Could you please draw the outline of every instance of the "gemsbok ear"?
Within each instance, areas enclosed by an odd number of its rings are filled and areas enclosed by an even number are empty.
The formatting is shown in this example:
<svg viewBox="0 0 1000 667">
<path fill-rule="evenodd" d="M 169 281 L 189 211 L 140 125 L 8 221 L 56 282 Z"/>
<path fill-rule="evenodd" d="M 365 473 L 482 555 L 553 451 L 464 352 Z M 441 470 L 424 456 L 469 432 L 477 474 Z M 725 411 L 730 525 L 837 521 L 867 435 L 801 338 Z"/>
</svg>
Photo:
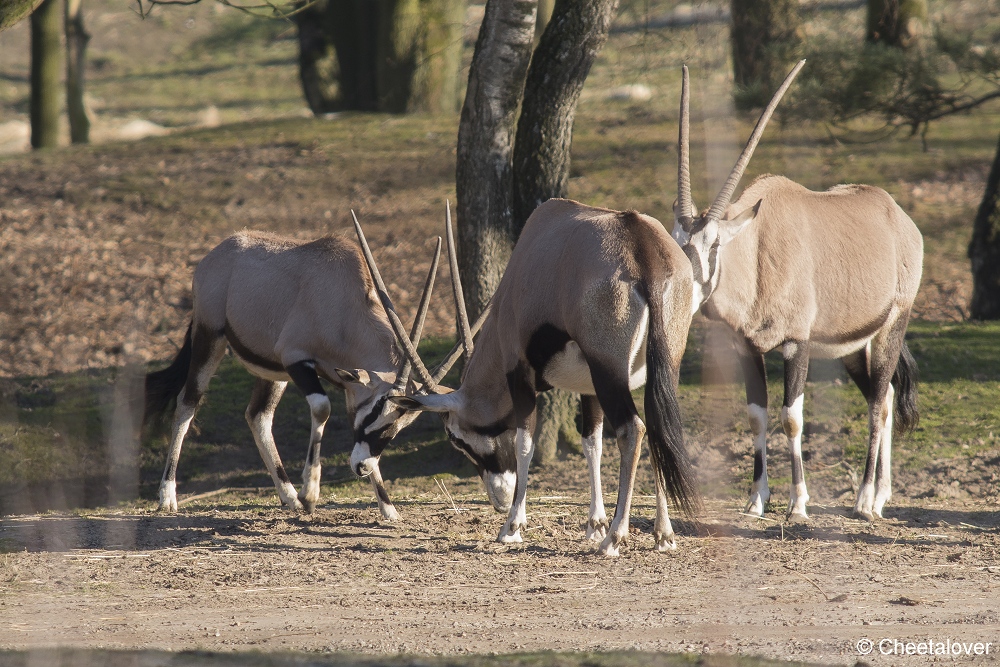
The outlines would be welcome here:
<svg viewBox="0 0 1000 667">
<path fill-rule="evenodd" d="M 435 394 L 419 396 L 389 396 L 388 400 L 401 408 L 412 411 L 422 411 L 442 413 L 451 412 L 457 408 L 457 403 L 454 392 L 447 394 Z"/>
<path fill-rule="evenodd" d="M 364 370 L 348 370 L 336 368 L 335 371 L 340 380 L 347 384 L 360 384 L 369 387 L 372 383 L 372 379 L 368 372 Z"/>
<path fill-rule="evenodd" d="M 725 245 L 733 240 L 741 232 L 755 219 L 762 204 L 762 198 L 752 207 L 745 210 L 733 218 L 728 220 L 721 220 L 719 223 L 719 240 L 721 245 Z"/>
</svg>

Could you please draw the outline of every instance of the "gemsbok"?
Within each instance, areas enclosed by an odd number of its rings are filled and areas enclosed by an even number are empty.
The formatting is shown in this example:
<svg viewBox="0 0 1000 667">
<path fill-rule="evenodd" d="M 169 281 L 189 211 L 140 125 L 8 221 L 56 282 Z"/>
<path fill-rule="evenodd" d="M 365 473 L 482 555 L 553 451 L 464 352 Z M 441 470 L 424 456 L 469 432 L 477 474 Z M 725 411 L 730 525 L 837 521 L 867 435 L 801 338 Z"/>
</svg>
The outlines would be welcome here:
<svg viewBox="0 0 1000 667">
<path fill-rule="evenodd" d="M 614 557 L 628 538 L 630 506 L 642 439 L 647 432 L 656 481 L 657 509 L 653 532 L 658 551 L 676 547 L 667 511 L 667 496 L 685 510 L 695 509 L 698 499 L 684 443 L 676 391 L 691 316 L 692 275 L 690 263 L 659 222 L 645 215 L 586 206 L 570 200 L 552 199 L 538 207 L 529 218 L 502 277 L 475 349 L 460 285 L 449 210 L 446 231 L 460 335 L 468 359 L 459 390 L 451 392 L 437 386 L 412 347 L 400 340 L 428 394 L 389 397 L 402 408 L 440 412 L 450 441 L 475 463 L 495 509 L 510 511 L 497 539 L 501 542 L 522 542 L 521 530 L 526 527 L 526 494 L 537 394 L 556 386 L 582 395 L 584 450 L 589 468 L 592 493 L 586 536 L 601 541 L 599 552 Z M 621 455 L 618 501 L 609 529 L 599 479 L 604 415 L 615 430 Z M 629 392 L 645 384 L 645 426 Z M 357 230 L 368 261 L 373 261 L 359 225 Z"/>
<path fill-rule="evenodd" d="M 183 440 L 210 381 L 228 346 L 256 380 L 245 417 L 282 502 L 290 509 L 312 512 L 320 496 L 320 443 L 332 406 L 320 378 L 344 389 L 355 442 L 379 450 L 418 415 L 386 400 L 407 391 L 411 365 L 399 351 L 385 309 L 395 316 L 391 303 L 383 305 L 358 247 L 335 235 L 305 243 L 263 232 L 242 231 L 228 238 L 207 254 L 195 268 L 193 283 L 193 314 L 180 351 L 169 367 L 146 375 L 144 423 L 165 413 L 172 401 L 176 401 L 167 460 L 159 491 L 159 510 L 177 511 L 176 473 Z M 280 460 L 272 434 L 273 415 L 289 379 L 303 391 L 311 411 L 311 432 L 301 492 L 297 495 Z M 415 344 L 421 334 L 441 250 L 440 237 L 411 334 Z M 398 519 L 377 467 L 367 471 L 382 515 L 389 520 Z"/>
<path fill-rule="evenodd" d="M 916 364 L 903 340 L 922 271 L 923 241 L 917 227 L 885 190 L 865 185 L 838 185 L 824 192 L 814 192 L 784 177 L 769 175 L 758 177 L 735 202 L 729 203 L 770 117 L 804 60 L 792 70 L 767 107 L 723 187 L 710 208 L 700 214 L 692 201 L 689 164 L 688 68 L 683 68 L 679 139 L 678 199 L 674 206 L 674 236 L 692 262 L 694 274 L 694 308 L 700 306 L 706 317 L 727 324 L 744 373 L 749 419 L 754 439 L 754 472 L 747 513 L 762 516 L 769 500 L 766 445 L 768 396 L 763 354 L 781 346 L 784 362 L 784 400 L 780 420 L 790 444 L 792 481 L 788 515 L 805 519 L 808 499 L 802 458 L 803 396 L 810 358 L 840 358 L 868 403 L 869 429 L 867 465 L 853 510 L 870 521 L 879 516 L 891 495 L 891 443 L 893 426 L 902 433 L 917 425 Z"/>
</svg>

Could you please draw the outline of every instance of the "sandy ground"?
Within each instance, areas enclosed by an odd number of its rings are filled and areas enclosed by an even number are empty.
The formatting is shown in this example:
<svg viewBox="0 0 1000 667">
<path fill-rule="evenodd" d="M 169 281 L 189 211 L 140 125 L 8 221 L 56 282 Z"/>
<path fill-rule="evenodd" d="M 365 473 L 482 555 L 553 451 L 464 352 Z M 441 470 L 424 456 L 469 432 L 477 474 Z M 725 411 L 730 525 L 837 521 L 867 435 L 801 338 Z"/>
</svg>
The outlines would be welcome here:
<svg viewBox="0 0 1000 667">
<path fill-rule="evenodd" d="M 992 662 L 1000 652 L 1000 514 L 993 507 L 955 499 L 913 501 L 904 492 L 875 526 L 848 517 L 847 503 L 814 504 L 809 524 L 784 524 L 779 507 L 763 521 L 742 516 L 740 500 L 711 500 L 699 521 L 675 520 L 679 549 L 664 555 L 652 550 L 653 497 L 639 495 L 633 513 L 631 544 L 616 561 L 599 557 L 582 532 L 589 496 L 577 470 L 583 462 L 572 458 L 541 471 L 532 478 L 526 543 L 512 548 L 493 542 L 502 520 L 487 504 L 478 479 L 451 479 L 446 488 L 390 485 L 403 520 L 385 524 L 361 483 L 339 488 L 312 518 L 290 516 L 279 508 L 271 491 L 232 493 L 195 500 L 175 515 L 154 515 L 145 504 L 131 511 L 6 517 L 0 525 L 0 648 L 63 646 L 166 649 L 350 651 L 368 653 L 442 653 L 625 649 L 737 654 L 844 664 L 860 659 L 875 665 L 919 664 L 930 661 Z M 989 655 L 879 655 L 880 640 L 936 642 L 992 643 Z M 875 641 L 872 655 L 859 656 L 858 641 Z"/>
</svg>

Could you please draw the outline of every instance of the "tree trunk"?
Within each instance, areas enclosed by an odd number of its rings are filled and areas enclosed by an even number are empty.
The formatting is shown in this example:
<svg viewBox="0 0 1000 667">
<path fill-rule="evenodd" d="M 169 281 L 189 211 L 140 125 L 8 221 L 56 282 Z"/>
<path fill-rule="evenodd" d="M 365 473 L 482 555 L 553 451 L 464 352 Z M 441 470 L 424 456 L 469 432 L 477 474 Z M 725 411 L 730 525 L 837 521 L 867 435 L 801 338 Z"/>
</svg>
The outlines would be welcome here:
<svg viewBox="0 0 1000 667">
<path fill-rule="evenodd" d="M 534 41 L 536 46 L 540 43 L 541 38 L 551 19 L 554 10 L 555 0 L 538 0 L 538 8 L 536 14 L 535 37 Z"/>
<path fill-rule="evenodd" d="M 471 64 L 465 101 L 462 111 L 458 137 L 456 174 L 458 239 L 460 271 L 470 316 L 476 317 L 496 290 L 514 243 L 512 159 L 516 114 L 521 101 L 533 43 L 536 0 L 488 0 Z"/>
<path fill-rule="evenodd" d="M 802 40 L 798 0 L 731 0 L 731 41 L 734 77 L 737 90 L 734 100 L 738 109 L 748 109 L 765 105 L 787 72 L 788 66 L 795 58 L 795 52 Z"/>
<path fill-rule="evenodd" d="M 34 149 L 54 147 L 58 144 L 60 102 L 60 61 L 62 28 L 61 23 L 59 0 L 44 0 L 31 16 L 31 83 L 30 100 L 31 144 Z"/>
<path fill-rule="evenodd" d="M 67 60 L 66 65 L 66 82 L 67 110 L 69 119 L 71 140 L 75 145 L 89 143 L 90 121 L 84 101 L 86 51 L 90 36 L 85 30 L 80 0 L 66 0 L 65 23 Z"/>
<path fill-rule="evenodd" d="M 575 112 L 581 91 L 594 61 L 607 40 L 608 33 L 619 0 L 557 0 L 550 21 L 533 56 L 526 82 L 523 105 L 518 123 L 514 153 L 514 233 L 516 239 L 530 214 L 538 205 L 551 198 L 566 196 L 570 167 L 570 153 Z M 544 464 L 555 459 L 558 445 L 578 445 L 580 440 L 575 421 L 579 403 L 577 396 L 563 390 L 553 389 L 541 396 L 538 405 L 538 426 L 536 432 L 535 461 Z"/>
<path fill-rule="evenodd" d="M 40 0 L 0 0 L 0 32 L 12 26 L 31 13 L 37 6 Z"/>
<path fill-rule="evenodd" d="M 879 43 L 894 47 L 907 48 L 916 44 L 925 31 L 928 17 L 927 0 L 867 0 L 866 40 L 871 43 Z"/>
<path fill-rule="evenodd" d="M 1000 207 L 1000 142 L 987 180 L 985 192 L 975 219 L 973 233 L 968 252 L 971 263 L 973 278 L 973 292 L 970 307 L 970 317 L 979 320 L 1000 320 Z"/>
<path fill-rule="evenodd" d="M 300 76 L 307 101 L 315 115 L 340 110 L 443 113 L 454 113 L 458 104 L 459 74 L 461 55 L 461 35 L 464 7 L 463 0 L 327 0 L 298 13 L 300 56 Z"/>
</svg>

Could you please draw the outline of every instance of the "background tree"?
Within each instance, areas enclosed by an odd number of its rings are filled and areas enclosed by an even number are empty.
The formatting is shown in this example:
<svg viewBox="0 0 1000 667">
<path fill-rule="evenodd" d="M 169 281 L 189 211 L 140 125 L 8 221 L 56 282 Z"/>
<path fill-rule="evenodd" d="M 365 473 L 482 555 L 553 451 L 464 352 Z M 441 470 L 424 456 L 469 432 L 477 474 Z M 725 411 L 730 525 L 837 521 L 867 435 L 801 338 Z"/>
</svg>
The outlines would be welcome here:
<svg viewBox="0 0 1000 667">
<path fill-rule="evenodd" d="M 54 147 L 58 142 L 60 102 L 60 65 L 62 28 L 59 0 L 44 0 L 31 15 L 30 123 L 31 127 L 31 146 L 36 149 Z"/>
<path fill-rule="evenodd" d="M 927 20 L 927 0 L 868 0 L 866 20 L 866 42 L 877 43 L 895 47 L 907 48 L 918 43 L 926 28 Z"/>
<path fill-rule="evenodd" d="M 315 114 L 341 110 L 442 113 L 454 113 L 458 103 L 464 5 L 463 0 L 323 0 L 303 7 L 294 17 L 299 30 L 300 76 L 307 103 Z"/>
<path fill-rule="evenodd" d="M 1000 201 L 1000 142 L 988 176 L 984 195 L 975 218 L 973 232 L 968 251 L 973 277 L 973 292 L 970 307 L 970 315 L 973 319 L 986 320 L 1000 320 L 1000 210 L 997 205 Z"/>
<path fill-rule="evenodd" d="M 460 265 L 469 312 L 478 313 L 492 295 L 523 225 L 536 206 L 549 198 L 567 195 L 573 122 L 580 93 L 594 60 L 605 43 L 619 0 L 557 0 L 549 22 L 532 57 L 531 52 L 536 7 L 532 1 L 489 0 L 476 46 L 459 133 L 457 175 Z M 535 458 L 544 462 L 554 458 L 558 441 L 578 442 L 575 424 L 577 401 L 570 393 L 553 391 L 542 394 Z M 522 107 L 515 134 L 515 117 L 519 103 Z"/>
<path fill-rule="evenodd" d="M 87 45 L 90 38 L 84 27 L 82 11 L 82 0 L 66 0 L 65 13 L 66 55 L 66 95 L 71 139 L 72 143 L 89 143 L 90 120 L 84 101 L 84 79 Z"/>
<path fill-rule="evenodd" d="M 513 157 L 514 173 L 513 201 L 514 205 L 513 234 L 516 239 L 532 211 L 547 199 L 567 196 L 570 167 L 570 153 L 575 110 L 586 79 L 597 56 L 607 40 L 610 27 L 618 5 L 618 0 L 559 0 L 553 9 L 551 18 L 534 53 L 526 80 L 521 113 L 518 123 Z M 553 389 L 541 395 L 539 402 L 539 416 L 535 460 L 543 464 L 555 459 L 558 444 L 575 445 L 580 442 L 575 420 L 579 403 L 577 397 L 569 392 Z"/>
<path fill-rule="evenodd" d="M 737 108 L 746 109 L 765 105 L 788 71 L 790 63 L 796 59 L 797 50 L 802 40 L 798 0 L 730 0 L 731 24 L 730 37 L 736 93 L 734 97 Z"/>
<path fill-rule="evenodd" d="M 12 26 L 30 14 L 39 4 L 40 0 L 0 0 L 0 32 Z"/>
</svg>

